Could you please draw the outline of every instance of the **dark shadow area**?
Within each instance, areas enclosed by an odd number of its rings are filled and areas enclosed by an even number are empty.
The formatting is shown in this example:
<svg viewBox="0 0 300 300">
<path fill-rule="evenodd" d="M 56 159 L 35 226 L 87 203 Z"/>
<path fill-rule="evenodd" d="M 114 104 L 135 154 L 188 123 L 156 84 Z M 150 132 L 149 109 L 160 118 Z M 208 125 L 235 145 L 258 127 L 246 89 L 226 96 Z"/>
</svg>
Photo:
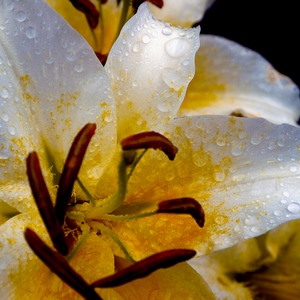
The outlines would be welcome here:
<svg viewBox="0 0 300 300">
<path fill-rule="evenodd" d="M 300 13 L 297 7 L 297 1 L 290 0 L 284 1 L 262 0 L 217 0 L 214 4 L 207 12 L 200 24 L 202 33 L 220 35 L 243 45 L 258 52 L 262 55 L 280 72 L 288 76 L 300 87 Z"/>
</svg>

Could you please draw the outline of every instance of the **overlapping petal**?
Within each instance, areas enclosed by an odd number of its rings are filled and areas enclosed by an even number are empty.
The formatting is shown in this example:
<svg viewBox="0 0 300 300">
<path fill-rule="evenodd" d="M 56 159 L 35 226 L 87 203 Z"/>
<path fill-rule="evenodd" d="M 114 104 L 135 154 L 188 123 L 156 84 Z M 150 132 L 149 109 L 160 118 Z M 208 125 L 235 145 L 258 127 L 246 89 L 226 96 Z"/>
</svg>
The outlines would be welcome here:
<svg viewBox="0 0 300 300">
<path fill-rule="evenodd" d="M 76 33 L 73 29 L 42 1 L 33 1 L 11 2 L 1 1 L 2 9 L 0 23 L 4 25 L 0 33 L 1 42 L 0 55 L 1 68 L 0 79 L 1 121 L 1 199 L 21 211 L 26 210 L 30 204 L 26 199 L 31 198 L 26 177 L 24 159 L 30 151 L 37 150 L 42 157 L 42 165 L 46 167 L 46 159 L 54 161 L 49 162 L 49 166 L 53 164 L 60 171 L 73 137 L 82 126 L 88 122 L 94 122 L 98 124 L 99 129 L 92 144 L 93 150 L 88 153 L 82 171 L 86 176 L 88 182 L 92 188 L 113 154 L 116 140 L 115 105 L 108 78 L 102 66 L 94 55 L 92 50 L 81 36 Z M 52 158 L 46 156 L 50 154 Z"/>
<path fill-rule="evenodd" d="M 299 89 L 289 78 L 279 73 L 259 54 L 236 43 L 220 37 L 207 35 L 201 35 L 201 46 L 196 55 L 196 73 L 194 78 L 189 86 L 185 99 L 179 111 L 179 115 L 221 114 L 228 115 L 233 115 L 249 117 L 262 117 L 270 121 L 278 124 L 283 123 L 288 123 L 294 125 L 297 123 L 300 113 Z"/>
<path fill-rule="evenodd" d="M 262 119 L 250 119 L 220 116 L 203 116 L 199 117 L 187 117 L 175 119 L 161 130 L 179 149 L 178 154 L 173 162 L 168 161 L 163 154 L 153 151 L 146 154 L 139 164 L 130 184 L 127 201 L 129 205 L 126 211 L 153 210 L 154 203 L 163 200 L 187 196 L 196 198 L 202 205 L 206 216 L 204 229 L 199 229 L 194 221 L 186 216 L 165 216 L 153 217 L 124 224 L 114 224 L 116 232 L 124 236 L 124 243 L 139 257 L 156 251 L 161 247 L 168 249 L 180 245 L 186 247 L 196 247 L 201 254 L 228 247 L 245 239 L 259 235 L 289 220 L 296 219 L 300 217 L 300 192 L 298 188 L 300 179 L 299 151 L 300 147 L 299 128 L 285 124 L 279 126 Z"/>
<path fill-rule="evenodd" d="M 174 117 L 184 97 L 187 86 L 195 73 L 194 57 L 199 45 L 199 28 L 195 29 L 184 30 L 169 26 L 155 18 L 144 3 L 139 8 L 139 14 L 131 18 L 123 28 L 118 39 L 111 50 L 105 68 L 110 79 L 117 105 L 118 137 L 120 139 L 139 131 L 154 130 L 160 124 L 166 123 Z"/>
</svg>

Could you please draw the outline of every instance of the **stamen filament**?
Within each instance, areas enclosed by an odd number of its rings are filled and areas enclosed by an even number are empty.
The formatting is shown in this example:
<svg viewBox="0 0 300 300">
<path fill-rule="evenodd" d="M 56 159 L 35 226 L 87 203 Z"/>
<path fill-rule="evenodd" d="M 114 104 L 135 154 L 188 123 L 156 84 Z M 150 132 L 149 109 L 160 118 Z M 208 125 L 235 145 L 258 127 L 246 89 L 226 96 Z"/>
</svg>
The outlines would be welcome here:
<svg viewBox="0 0 300 300">
<path fill-rule="evenodd" d="M 94 198 L 88 190 L 84 185 L 82 182 L 79 178 L 80 177 L 77 177 L 77 181 L 79 185 L 82 190 L 86 195 L 90 203 L 93 207 L 96 205 L 96 202 Z"/>
<path fill-rule="evenodd" d="M 92 218 L 93 220 L 110 221 L 125 221 L 134 220 L 136 219 L 148 217 L 154 215 L 158 213 L 155 210 L 154 212 L 150 212 L 141 214 L 133 215 L 114 215 L 108 214 L 102 215 L 98 218 Z"/>
<path fill-rule="evenodd" d="M 127 181 L 129 180 L 131 176 L 135 169 L 135 168 L 141 159 L 145 154 L 148 149 L 144 149 L 140 155 L 136 158 L 131 166 L 130 170 L 127 176 Z"/>
<path fill-rule="evenodd" d="M 130 0 L 123 0 L 123 4 L 121 16 L 119 22 L 118 28 L 115 36 L 114 41 L 116 41 L 119 36 L 120 33 L 125 23 L 126 23 L 128 12 L 130 5 Z"/>
</svg>

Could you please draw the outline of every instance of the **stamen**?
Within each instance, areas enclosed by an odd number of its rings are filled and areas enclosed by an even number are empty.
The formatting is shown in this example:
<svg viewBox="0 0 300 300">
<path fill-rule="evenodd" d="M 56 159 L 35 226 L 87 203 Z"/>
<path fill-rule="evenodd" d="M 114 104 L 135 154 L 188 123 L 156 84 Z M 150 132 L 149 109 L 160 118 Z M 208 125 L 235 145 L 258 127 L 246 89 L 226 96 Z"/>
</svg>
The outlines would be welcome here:
<svg viewBox="0 0 300 300">
<path fill-rule="evenodd" d="M 192 198 L 178 198 L 180 199 L 175 199 L 163 201 L 164 202 L 159 203 L 159 208 L 156 213 L 165 213 L 186 214 L 190 214 L 201 228 L 204 226 L 205 218 L 204 210 L 199 202 Z"/>
<path fill-rule="evenodd" d="M 140 261 L 135 263 L 134 264 L 115 273 L 115 274 L 99 280 L 95 282 L 90 286 L 95 287 L 100 287 L 102 288 L 119 286 L 137 279 L 145 277 L 149 275 L 153 272 L 161 268 L 168 268 L 176 264 L 187 260 L 196 255 L 196 251 L 192 250 L 182 249 L 176 249 L 174 250 L 169 250 L 155 254 Z"/>
<path fill-rule="evenodd" d="M 144 0 L 132 0 L 132 6 L 135 11 L 136 12 L 139 6 L 144 2 L 146 1 Z M 163 0 L 148 0 L 148 2 L 150 2 L 160 8 L 164 7 L 163 6 Z"/>
<path fill-rule="evenodd" d="M 63 171 L 60 178 L 56 201 L 55 212 L 58 220 L 61 225 L 63 225 L 67 206 L 70 200 L 73 188 L 73 186 L 78 174 L 86 151 L 90 141 L 95 132 L 96 128 L 96 124 L 86 124 L 80 131 L 75 138 L 69 151 L 68 156 L 64 165 Z"/>
<path fill-rule="evenodd" d="M 27 174 L 32 192 L 37 206 L 42 219 L 44 223 L 54 246 L 62 255 L 67 255 L 69 250 L 65 239 L 63 230 L 58 221 L 56 217 L 54 209 L 49 192 L 48 190 L 42 174 L 37 154 L 33 152 L 28 155 L 26 162 L 27 168 Z"/>
<path fill-rule="evenodd" d="M 92 286 L 89 286 L 85 281 L 67 262 L 59 253 L 54 251 L 43 242 L 35 232 L 28 228 L 25 231 L 24 235 L 27 242 L 35 254 L 46 264 L 49 269 L 53 272 L 67 284 L 85 298 L 93 300 L 101 300 L 101 298 L 95 291 Z"/>
<path fill-rule="evenodd" d="M 162 151 L 167 155 L 170 160 L 174 160 L 175 157 L 178 151 L 178 148 L 172 144 L 172 142 L 162 135 L 156 132 L 152 131 L 150 132 L 145 132 L 136 134 L 125 139 L 121 141 L 121 145 L 123 150 L 128 150 L 147 149 L 151 148 L 154 149 L 158 149 Z"/>
<path fill-rule="evenodd" d="M 75 8 L 85 14 L 86 18 L 91 29 L 95 29 L 97 27 L 99 20 L 100 15 L 94 4 L 91 1 L 87 0 L 70 0 L 70 1 Z"/>
</svg>

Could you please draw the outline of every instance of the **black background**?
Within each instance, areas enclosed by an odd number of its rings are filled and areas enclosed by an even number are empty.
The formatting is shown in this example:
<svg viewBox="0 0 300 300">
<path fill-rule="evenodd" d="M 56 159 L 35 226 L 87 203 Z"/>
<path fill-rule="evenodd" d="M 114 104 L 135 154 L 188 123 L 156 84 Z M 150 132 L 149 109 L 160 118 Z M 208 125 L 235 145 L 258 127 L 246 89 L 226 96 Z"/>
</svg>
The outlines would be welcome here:
<svg viewBox="0 0 300 300">
<path fill-rule="evenodd" d="M 288 76 L 300 87 L 300 44 L 300 10 L 296 7 L 298 0 L 293 0 L 278 1 L 274 0 L 217 0 L 206 13 L 201 23 L 201 33 L 213 34 L 225 37 L 258 52 L 263 56 L 280 72 Z"/>
</svg>

